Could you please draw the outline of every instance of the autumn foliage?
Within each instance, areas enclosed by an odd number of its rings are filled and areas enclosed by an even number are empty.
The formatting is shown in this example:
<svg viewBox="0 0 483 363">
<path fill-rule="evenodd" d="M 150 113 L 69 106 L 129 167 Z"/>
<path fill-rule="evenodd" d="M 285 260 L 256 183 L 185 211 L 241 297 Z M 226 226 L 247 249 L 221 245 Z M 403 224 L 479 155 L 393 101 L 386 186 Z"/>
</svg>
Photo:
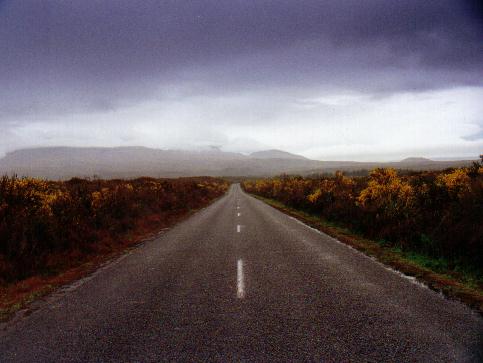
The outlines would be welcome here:
<svg viewBox="0 0 483 363">
<path fill-rule="evenodd" d="M 369 177 L 360 177 L 348 178 L 338 171 L 334 177 L 306 178 L 298 176 L 285 176 L 269 179 L 251 180 L 243 182 L 243 188 L 248 192 L 279 201 L 290 207 L 304 210 L 320 216 L 329 221 L 338 223 L 367 237 L 388 245 L 438 258 L 445 258 L 451 266 L 467 266 L 480 272 L 483 265 L 483 161 L 468 168 L 454 169 L 438 172 L 420 172 L 401 175 L 394 169 L 376 169 L 371 172 Z"/>
<path fill-rule="evenodd" d="M 228 188 L 228 182 L 218 179 L 205 177 L 201 178 L 162 179 L 142 178 L 128 181 L 120 180 L 94 180 L 74 179 L 64 182 L 58 182 L 27 178 L 4 177 L 0 181 L 0 283 L 6 283 L 23 279 L 36 274 L 51 272 L 70 264 L 72 259 L 82 260 L 86 255 L 98 253 L 107 250 L 141 226 L 149 224 L 154 228 L 162 226 L 163 222 L 205 205 L 215 198 L 223 194 Z"/>
</svg>

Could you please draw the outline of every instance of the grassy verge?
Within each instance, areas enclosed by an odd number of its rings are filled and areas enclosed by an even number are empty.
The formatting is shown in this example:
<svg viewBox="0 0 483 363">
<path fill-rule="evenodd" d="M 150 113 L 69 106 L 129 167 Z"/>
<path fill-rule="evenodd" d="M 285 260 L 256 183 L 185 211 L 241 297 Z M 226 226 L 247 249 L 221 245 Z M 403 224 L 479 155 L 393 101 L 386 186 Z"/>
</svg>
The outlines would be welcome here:
<svg viewBox="0 0 483 363">
<path fill-rule="evenodd" d="M 253 196 L 279 210 L 302 221 L 308 225 L 321 231 L 343 242 L 389 266 L 409 276 L 415 277 L 419 281 L 436 291 L 443 293 L 447 297 L 459 300 L 483 314 L 483 287 L 479 279 L 467 271 L 456 271 L 448 269 L 445 261 L 409 252 L 404 252 L 399 249 L 388 246 L 383 243 L 366 239 L 341 226 L 327 221 L 315 215 L 288 207 L 281 202 L 251 194 Z"/>
<path fill-rule="evenodd" d="M 83 255 L 73 259 L 71 254 L 64 256 L 66 263 L 61 267 L 27 279 L 6 285 L 0 286 L 0 321 L 6 321 L 18 311 L 24 309 L 27 316 L 30 312 L 28 305 L 34 301 L 52 292 L 62 286 L 84 277 L 92 273 L 102 265 L 120 256 L 141 243 L 154 239 L 164 230 L 173 226 L 181 221 L 186 219 L 197 211 L 212 203 L 219 198 L 215 198 L 196 209 L 179 211 L 175 213 L 147 216 L 135 222 L 133 228 L 126 233 L 119 241 L 99 241 L 100 248 L 94 253 L 89 255 Z M 62 259 L 62 256 L 56 256 L 57 259 Z"/>
</svg>

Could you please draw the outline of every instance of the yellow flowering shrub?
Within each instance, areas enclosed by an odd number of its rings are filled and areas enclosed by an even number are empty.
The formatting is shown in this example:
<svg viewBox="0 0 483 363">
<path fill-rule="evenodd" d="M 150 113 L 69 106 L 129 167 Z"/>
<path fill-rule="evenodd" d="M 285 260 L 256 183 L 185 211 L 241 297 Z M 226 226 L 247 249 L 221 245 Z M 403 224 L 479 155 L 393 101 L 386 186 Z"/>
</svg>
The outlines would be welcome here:
<svg viewBox="0 0 483 363">
<path fill-rule="evenodd" d="M 73 251 L 77 254 L 94 252 L 103 241 L 109 240 L 108 247 L 123 240 L 121 236 L 146 217 L 155 216 L 154 221 L 183 213 L 199 207 L 228 190 L 228 183 L 224 180 L 206 177 L 194 178 L 165 179 L 143 178 L 128 181 L 118 180 L 87 180 L 76 178 L 63 182 L 48 181 L 32 178 L 5 177 L 0 178 L 0 261 L 4 261 L 1 266 L 9 266 L 6 273 L 0 274 L 0 283 L 27 277 L 47 267 L 55 254 Z M 62 263 L 70 263 L 63 258 Z"/>
<path fill-rule="evenodd" d="M 348 177 L 341 172 L 337 172 L 332 176 L 297 177 L 287 176 L 275 178 L 246 181 L 241 185 L 248 192 L 275 199 L 290 207 L 305 210 L 353 229 L 371 238 L 380 239 L 401 247 L 454 260 L 458 258 L 463 259 L 474 266 L 483 266 L 483 182 L 483 155 L 480 162 L 476 162 L 470 167 L 444 171 L 405 172 L 402 176 L 395 169 L 375 169 L 366 177 Z"/>
<path fill-rule="evenodd" d="M 459 168 L 461 169 L 456 169 L 452 172 L 447 174 L 442 174 L 438 176 L 437 181 L 438 184 L 445 187 L 451 194 L 455 195 L 460 196 L 464 193 L 470 191 L 470 184 L 471 180 L 467 173 L 465 169 Z"/>
<path fill-rule="evenodd" d="M 365 208 L 374 209 L 389 217 L 396 217 L 402 214 L 408 214 L 411 210 L 414 199 L 413 191 L 411 185 L 398 177 L 396 170 L 392 169 L 376 169 L 370 173 L 370 180 L 366 188 L 362 190 L 357 200 L 360 205 Z"/>
<path fill-rule="evenodd" d="M 322 192 L 320 188 L 317 188 L 314 192 L 308 195 L 307 200 L 312 204 L 316 204 L 317 202 L 320 198 L 322 196 Z"/>
</svg>

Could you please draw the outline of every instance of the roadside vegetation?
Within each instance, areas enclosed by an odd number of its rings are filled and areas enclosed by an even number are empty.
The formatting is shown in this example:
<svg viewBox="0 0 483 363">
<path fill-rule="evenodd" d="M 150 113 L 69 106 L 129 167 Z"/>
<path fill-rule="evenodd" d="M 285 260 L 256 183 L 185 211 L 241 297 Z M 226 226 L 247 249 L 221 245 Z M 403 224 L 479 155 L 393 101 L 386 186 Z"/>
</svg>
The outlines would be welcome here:
<svg viewBox="0 0 483 363">
<path fill-rule="evenodd" d="M 380 246 L 399 254 L 421 266 L 444 274 L 448 273 L 469 285 L 482 291 L 483 283 L 483 156 L 481 162 L 475 162 L 471 167 L 445 170 L 407 173 L 400 175 L 393 169 L 375 169 L 366 177 L 349 177 L 338 171 L 334 176 L 313 177 L 283 176 L 274 178 L 244 181 L 241 186 L 248 192 L 278 203 L 278 207 L 299 211 L 307 216 L 322 219 L 325 226 L 347 231 L 347 233 L 374 241 Z"/>
<path fill-rule="evenodd" d="M 88 261 L 126 247 L 147 234 L 168 226 L 191 211 L 201 208 L 226 192 L 229 183 L 223 180 L 209 177 L 166 179 L 140 178 L 133 180 L 97 180 L 73 179 L 63 182 L 3 176 L 0 180 L 0 304 L 4 301 L 9 287 L 27 279 L 48 277 L 59 274 Z"/>
</svg>

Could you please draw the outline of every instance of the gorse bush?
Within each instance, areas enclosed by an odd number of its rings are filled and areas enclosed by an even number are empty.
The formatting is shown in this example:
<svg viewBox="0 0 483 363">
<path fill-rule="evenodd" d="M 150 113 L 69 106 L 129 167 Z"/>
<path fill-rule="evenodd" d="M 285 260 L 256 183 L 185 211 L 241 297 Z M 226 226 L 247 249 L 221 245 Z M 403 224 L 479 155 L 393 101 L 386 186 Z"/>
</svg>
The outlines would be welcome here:
<svg viewBox="0 0 483 363">
<path fill-rule="evenodd" d="M 127 234 L 136 223 L 155 215 L 158 219 L 169 218 L 204 205 L 227 190 L 228 182 L 213 178 L 196 178 L 162 179 L 142 178 L 128 181 L 118 180 L 96 180 L 92 181 L 75 178 L 65 182 L 57 182 L 4 176 L 0 180 L 0 282 L 8 282 L 20 279 L 58 267 L 59 263 L 53 256 L 74 257 L 93 253 L 107 247 L 106 243 L 116 243 L 116 239 Z"/>
<path fill-rule="evenodd" d="M 452 267 L 464 265 L 478 271 L 481 275 L 483 262 L 483 161 L 468 168 L 454 169 L 438 172 L 419 172 L 401 176 L 393 169 L 375 169 L 366 177 L 349 178 L 338 172 L 334 177 L 305 178 L 298 176 L 284 176 L 276 178 L 246 181 L 241 185 L 248 192 L 279 201 L 290 207 L 301 209 L 319 215 L 328 220 L 345 226 L 365 236 L 405 250 L 417 252 L 433 257 L 441 257 L 447 259 Z"/>
</svg>

